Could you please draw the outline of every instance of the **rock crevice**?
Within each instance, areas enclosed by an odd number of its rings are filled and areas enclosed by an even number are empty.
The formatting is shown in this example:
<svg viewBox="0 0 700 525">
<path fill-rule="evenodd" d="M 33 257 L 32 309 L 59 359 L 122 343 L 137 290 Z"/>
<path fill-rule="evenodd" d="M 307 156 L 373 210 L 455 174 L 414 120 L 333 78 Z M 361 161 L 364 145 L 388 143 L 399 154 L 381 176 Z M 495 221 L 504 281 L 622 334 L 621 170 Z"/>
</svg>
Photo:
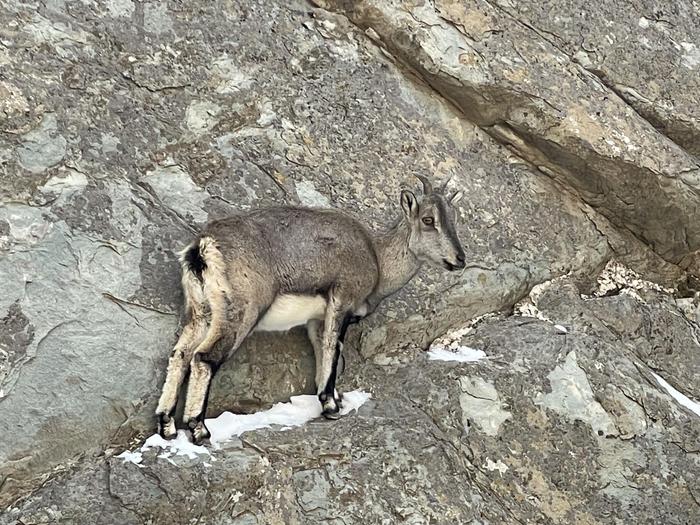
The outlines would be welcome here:
<svg viewBox="0 0 700 525">
<path fill-rule="evenodd" d="M 381 0 L 354 2 L 323 0 L 315 3 L 324 8 L 344 14 L 354 23 L 376 37 L 376 41 L 399 60 L 408 65 L 439 93 L 449 100 L 468 118 L 548 174 L 563 182 L 616 226 L 630 231 L 668 261 L 694 270 L 695 253 L 700 247 L 700 231 L 697 226 L 700 165 L 695 158 L 662 135 L 594 75 L 582 70 L 579 64 L 544 37 L 529 23 L 513 17 L 501 6 L 486 2 L 385 2 Z"/>
</svg>

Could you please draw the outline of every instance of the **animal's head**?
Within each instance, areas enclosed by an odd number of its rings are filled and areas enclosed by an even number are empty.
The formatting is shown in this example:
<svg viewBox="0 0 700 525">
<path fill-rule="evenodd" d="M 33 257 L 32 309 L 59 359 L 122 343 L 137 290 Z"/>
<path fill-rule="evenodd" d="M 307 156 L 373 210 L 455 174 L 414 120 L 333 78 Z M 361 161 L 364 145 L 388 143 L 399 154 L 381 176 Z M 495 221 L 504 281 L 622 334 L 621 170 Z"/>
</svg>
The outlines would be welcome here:
<svg viewBox="0 0 700 525">
<path fill-rule="evenodd" d="M 423 186 L 423 197 L 419 200 L 412 191 L 404 190 L 401 194 L 401 206 L 410 227 L 409 248 L 418 260 L 441 266 L 451 271 L 465 268 L 465 255 L 455 228 L 455 212 L 454 205 L 461 197 L 461 191 L 448 198 L 444 193 L 445 185 L 437 190 L 433 188 L 429 180 L 425 177 L 417 175 Z"/>
</svg>

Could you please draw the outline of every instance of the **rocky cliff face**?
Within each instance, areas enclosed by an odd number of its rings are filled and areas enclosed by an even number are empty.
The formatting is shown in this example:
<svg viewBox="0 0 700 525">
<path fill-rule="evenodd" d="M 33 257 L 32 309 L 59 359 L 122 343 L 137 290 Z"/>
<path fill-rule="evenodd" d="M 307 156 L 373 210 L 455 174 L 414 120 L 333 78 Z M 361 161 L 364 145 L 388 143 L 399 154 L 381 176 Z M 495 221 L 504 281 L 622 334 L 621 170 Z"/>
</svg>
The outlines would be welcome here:
<svg viewBox="0 0 700 525">
<path fill-rule="evenodd" d="M 364 1 L 140 2 L 130 0 L 25 2 L 11 0 L 0 5 L 0 404 L 5 428 L 0 443 L 0 523 L 471 523 L 694 523 L 700 520 L 700 417 L 671 398 L 652 372 L 689 397 L 700 401 L 700 349 L 695 305 L 689 297 L 700 274 L 698 103 L 700 12 L 692 1 L 675 2 L 672 12 L 659 2 L 563 3 L 553 13 L 535 2 Z M 215 461 L 177 457 L 171 463 L 147 452 L 140 467 L 111 456 L 153 431 L 152 413 L 177 329 L 180 298 L 176 252 L 206 220 L 260 205 L 289 203 L 340 208 L 381 230 L 398 214 L 399 189 L 415 185 L 412 173 L 427 174 L 467 193 L 459 205 L 459 230 L 469 261 L 459 276 L 429 269 L 349 333 L 347 367 L 341 387 L 371 390 L 373 401 L 337 423 L 315 422 L 291 431 L 250 431 L 215 453 Z M 210 406 L 212 417 L 224 410 L 250 412 L 313 389 L 313 356 L 302 330 L 285 335 L 255 335 L 216 376 Z M 502 314 L 480 321 L 458 343 L 486 351 L 488 358 L 473 364 L 429 362 L 424 351 L 433 339 L 490 311 Z M 602 268 L 614 258 L 665 288 L 638 286 L 630 276 L 619 277 L 605 297 L 591 296 Z"/>
</svg>

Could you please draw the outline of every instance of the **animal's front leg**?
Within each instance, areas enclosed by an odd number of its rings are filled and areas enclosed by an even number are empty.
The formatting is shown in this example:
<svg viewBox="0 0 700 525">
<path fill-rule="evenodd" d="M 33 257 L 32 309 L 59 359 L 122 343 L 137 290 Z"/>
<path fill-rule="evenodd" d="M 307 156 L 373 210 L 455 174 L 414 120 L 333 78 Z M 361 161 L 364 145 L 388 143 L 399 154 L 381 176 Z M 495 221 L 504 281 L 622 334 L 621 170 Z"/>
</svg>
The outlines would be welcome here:
<svg viewBox="0 0 700 525">
<path fill-rule="evenodd" d="M 321 381 L 323 345 L 323 321 L 316 319 L 312 319 L 307 322 L 307 334 L 314 351 L 315 365 L 315 385 L 317 389 L 322 385 Z"/>
<path fill-rule="evenodd" d="M 323 321 L 312 319 L 306 325 L 306 330 L 314 350 L 314 358 L 316 365 L 316 385 L 319 395 L 319 399 L 323 404 L 324 400 L 320 397 L 323 396 L 325 400 L 326 396 L 323 392 L 323 388 L 327 382 L 324 378 L 324 373 L 323 360 L 323 340 L 324 336 Z M 339 338 L 337 343 L 339 356 L 337 364 L 333 367 L 331 356 L 331 366 L 335 371 L 334 378 L 331 370 L 331 374 L 334 384 L 344 367 L 341 341 Z M 339 394 L 337 389 L 333 388 L 333 399 L 338 407 L 342 409 L 342 394 Z M 337 413 L 332 411 L 328 413 Z M 331 403 L 325 402 L 327 404 Z"/>
<path fill-rule="evenodd" d="M 317 386 L 319 399 L 323 408 L 322 415 L 329 419 L 335 419 L 339 417 L 342 406 L 342 395 L 336 390 L 336 382 L 338 370 L 338 364 L 341 357 L 343 329 L 346 325 L 345 320 L 345 313 L 340 310 L 336 302 L 331 299 L 328 305 L 324 322 L 323 336 L 321 343 L 320 362 L 317 361 Z"/>
</svg>

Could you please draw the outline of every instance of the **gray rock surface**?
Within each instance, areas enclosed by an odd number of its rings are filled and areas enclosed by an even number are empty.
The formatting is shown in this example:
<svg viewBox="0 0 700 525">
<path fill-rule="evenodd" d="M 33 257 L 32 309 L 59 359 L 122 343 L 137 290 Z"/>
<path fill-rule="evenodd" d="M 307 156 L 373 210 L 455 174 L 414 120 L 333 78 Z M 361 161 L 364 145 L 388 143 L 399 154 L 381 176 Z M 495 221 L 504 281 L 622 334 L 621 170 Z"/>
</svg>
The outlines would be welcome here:
<svg viewBox="0 0 700 525">
<path fill-rule="evenodd" d="M 679 406 L 656 382 L 649 367 L 634 350 L 636 340 L 628 334 L 599 329 L 600 309 L 618 309 L 623 302 L 633 311 L 651 304 L 678 314 L 671 303 L 644 302 L 630 294 L 578 301 L 575 322 L 569 319 L 570 280 L 551 286 L 537 305 L 546 316 L 569 324 L 564 334 L 552 322 L 518 316 L 485 318 L 458 342 L 486 351 L 487 358 L 472 365 L 428 360 L 424 351 L 385 348 L 395 359 L 353 363 L 352 385 L 372 389 L 374 400 L 336 422 L 318 421 L 284 432 L 269 430 L 249 432 L 206 457 L 158 459 L 155 451 L 147 452 L 141 467 L 114 457 L 89 461 L 49 483 L 19 505 L 7 510 L 4 523 L 53 523 L 69 517 L 72 523 L 225 523 L 292 524 L 333 523 L 649 523 L 690 524 L 698 521 L 700 417 Z M 624 328 L 633 333 L 636 320 L 631 318 Z M 697 357 L 700 347 L 696 342 L 691 349 Z"/>
<path fill-rule="evenodd" d="M 318 0 L 316 4 L 345 14 L 401 63 L 405 64 L 459 109 L 461 113 L 554 179 L 563 183 L 619 227 L 624 228 L 651 245 L 665 260 L 694 268 L 700 237 L 698 197 L 700 190 L 700 166 L 695 156 L 664 136 L 597 77 L 547 39 L 542 33 L 498 4 L 483 0 L 390 1 L 383 0 Z M 646 45 L 641 41 L 632 48 L 618 50 L 618 56 L 636 55 L 628 67 L 635 72 L 634 64 L 650 54 L 636 53 Z M 609 11 L 617 10 L 619 2 L 611 1 L 595 15 L 592 27 Z M 666 76 L 665 69 L 656 69 L 657 59 L 649 67 L 656 77 L 670 83 L 678 76 Z M 613 32 L 622 25 L 599 21 L 598 31 Z M 578 8 L 569 5 L 563 13 L 553 6 L 559 16 Z M 689 85 L 678 89 L 691 89 L 697 81 L 697 73 Z M 697 107 L 691 96 L 686 99 L 689 107 Z M 696 43 L 686 42 L 690 50 L 697 50 Z M 683 52 L 679 50 L 672 64 L 677 63 Z M 648 42 L 660 54 L 661 47 Z M 688 5 L 686 12 L 698 9 Z M 574 32 L 581 25 L 573 22 Z"/>
<path fill-rule="evenodd" d="M 665 286 L 687 283 L 698 241 L 694 149 L 673 137 L 671 117 L 656 125 L 677 141 L 672 143 L 566 54 L 500 8 L 479 4 L 492 18 L 464 14 L 456 4 L 410 7 L 399 31 L 387 2 L 343 16 L 297 1 L 191 3 L 81 0 L 41 2 L 10 0 L 0 5 L 0 410 L 6 425 L 0 441 L 0 507 L 21 500 L 0 521 L 93 523 L 187 522 L 197 516 L 209 523 L 428 523 L 551 521 L 563 523 L 586 509 L 594 521 L 625 522 L 638 505 L 650 522 L 664 518 L 647 500 L 664 497 L 679 524 L 696 513 L 697 422 L 657 388 L 648 366 L 691 397 L 699 398 L 697 329 L 671 297 L 655 292 L 643 304 L 626 295 L 583 301 L 577 291 L 590 292 L 600 269 L 613 256 Z M 180 295 L 176 253 L 206 220 L 256 206 L 287 202 L 340 208 L 380 230 L 398 214 L 399 189 L 417 186 L 412 173 L 428 174 L 466 192 L 459 206 L 459 230 L 470 261 L 460 275 L 425 268 L 409 286 L 348 333 L 348 365 L 340 387 L 371 389 L 376 399 L 359 413 L 333 424 L 319 422 L 285 433 L 257 432 L 228 447 L 210 467 L 192 459 L 182 469 L 149 456 L 143 469 L 106 456 L 154 430 L 152 417 L 169 351 L 177 336 Z M 213 383 L 210 416 L 228 409 L 246 413 L 313 389 L 313 355 L 301 329 L 282 336 L 256 335 L 221 370 Z M 549 324 L 511 318 L 490 322 L 468 337 L 490 335 L 506 347 L 501 357 L 474 366 L 427 363 L 421 350 L 439 335 L 477 315 L 509 308 L 539 283 L 567 274 L 572 277 L 567 289 L 541 297 L 576 335 L 553 334 Z M 498 22 L 467 55 L 485 56 L 464 77 L 449 46 L 466 38 L 457 25 Z M 602 407 L 561 396 L 570 380 Z M 444 62 L 427 76 L 418 62 L 432 53 Z M 613 349 L 597 370 L 591 348 Z M 565 466 L 577 443 L 592 450 Z M 629 397 L 649 395 L 648 402 L 634 404 Z M 611 433 L 610 441 L 599 438 L 592 428 Z M 588 462 L 582 481 L 572 475 Z"/>
<path fill-rule="evenodd" d="M 664 134 L 696 157 L 700 155 L 700 33 L 700 10 L 696 2 L 690 1 L 661 2 L 653 0 L 602 3 L 594 9 L 588 9 L 588 4 L 582 1 L 557 2 L 556 6 L 540 2 L 513 2 L 507 0 L 495 2 L 498 6 L 522 22 L 536 29 L 539 34 L 583 67 L 597 76 L 613 91 Z"/>
</svg>

